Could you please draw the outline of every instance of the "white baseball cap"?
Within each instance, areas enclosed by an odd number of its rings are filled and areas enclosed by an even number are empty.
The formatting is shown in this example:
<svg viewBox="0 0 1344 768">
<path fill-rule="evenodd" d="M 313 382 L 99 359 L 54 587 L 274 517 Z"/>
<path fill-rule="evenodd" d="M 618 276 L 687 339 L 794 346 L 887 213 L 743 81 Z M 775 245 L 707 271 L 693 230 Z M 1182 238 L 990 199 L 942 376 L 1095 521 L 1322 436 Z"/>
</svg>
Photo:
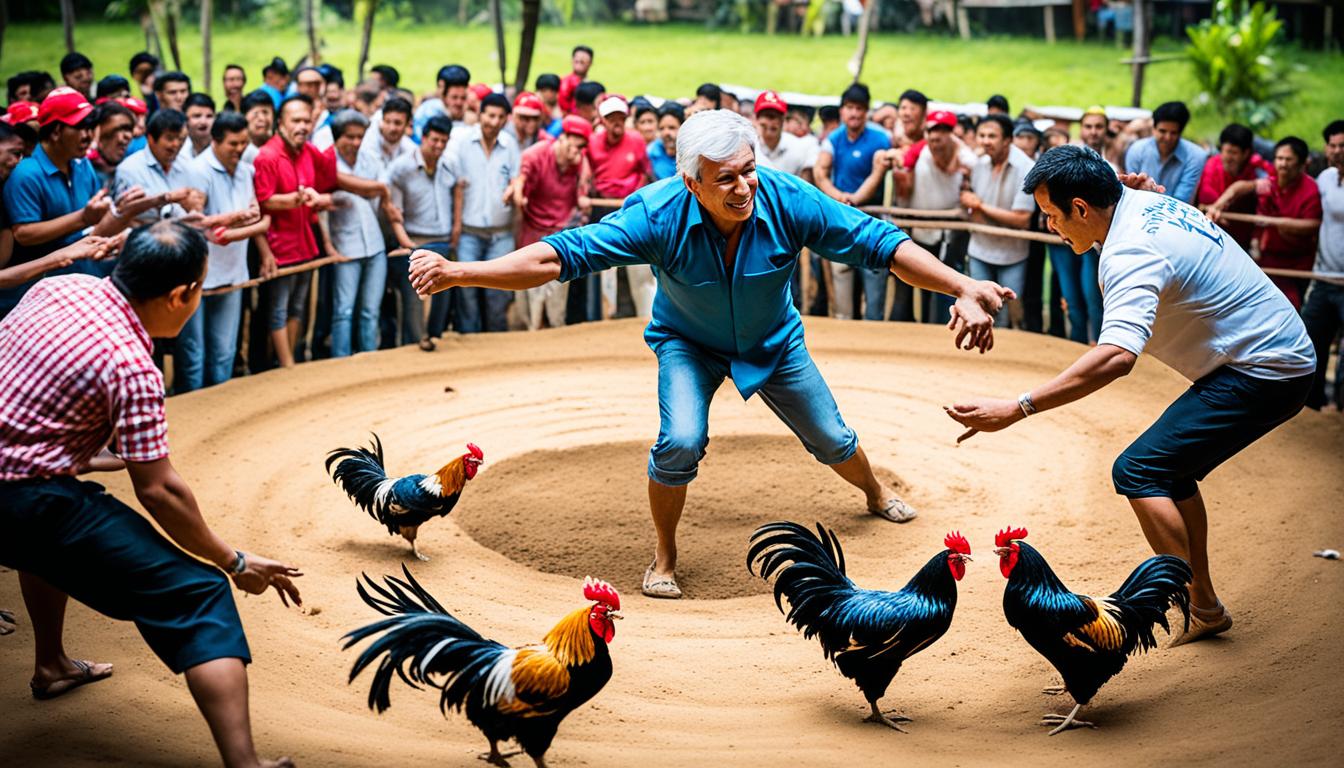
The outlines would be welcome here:
<svg viewBox="0 0 1344 768">
<path fill-rule="evenodd" d="M 601 117 L 605 117 L 615 113 L 629 114 L 629 108 L 627 102 L 619 96 L 612 95 L 603 100 L 599 106 L 598 110 Z"/>
</svg>

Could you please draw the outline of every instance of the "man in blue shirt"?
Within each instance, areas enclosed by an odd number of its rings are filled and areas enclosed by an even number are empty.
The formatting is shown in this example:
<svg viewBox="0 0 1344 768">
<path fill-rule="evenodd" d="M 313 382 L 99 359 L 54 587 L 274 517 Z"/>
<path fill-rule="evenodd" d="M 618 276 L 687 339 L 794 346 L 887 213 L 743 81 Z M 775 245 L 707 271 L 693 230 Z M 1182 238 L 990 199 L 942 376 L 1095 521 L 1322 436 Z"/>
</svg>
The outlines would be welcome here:
<svg viewBox="0 0 1344 768">
<path fill-rule="evenodd" d="M 869 124 L 867 115 L 871 99 L 868 88 L 864 84 L 854 83 L 842 93 L 840 113 L 842 125 L 825 137 L 814 166 L 814 175 L 817 186 L 833 199 L 850 206 L 864 205 L 875 201 L 885 169 L 875 167 L 874 158 L 878 151 L 890 149 L 890 136 L 883 131 Z M 856 315 L 853 281 L 856 271 L 860 275 L 865 303 L 864 319 L 881 321 L 885 307 L 887 273 L 886 269 L 868 269 L 840 264 L 831 264 L 836 299 L 833 316 L 848 320 Z"/>
<path fill-rule="evenodd" d="M 268 95 L 271 99 L 277 112 L 281 103 L 286 95 L 289 83 L 289 68 L 281 57 L 274 57 L 270 63 L 263 68 L 262 72 L 264 81 L 258 90 Z"/>
<path fill-rule="evenodd" d="M 1193 204 L 1201 176 L 1208 154 L 1197 144 L 1181 137 L 1190 117 L 1189 111 L 1183 102 L 1166 102 L 1153 111 L 1154 136 L 1134 141 L 1125 154 L 1124 169 L 1128 174 L 1144 173 L 1166 188 L 1166 194 L 1186 203 Z"/>
<path fill-rule="evenodd" d="M 805 347 L 801 319 L 790 298 L 789 281 L 804 246 L 833 261 L 876 270 L 890 270 L 913 285 L 957 296 L 952 323 L 958 345 L 985 351 L 992 346 L 993 315 L 1012 294 L 994 283 L 973 281 L 945 266 L 896 227 L 839 204 L 797 178 L 755 166 L 756 131 L 744 117 L 727 110 L 707 110 L 688 119 L 678 135 L 679 178 L 656 182 L 628 197 L 622 209 L 596 224 L 560 232 L 494 261 L 453 263 L 430 251 L 418 250 L 412 256 L 411 281 L 423 296 L 459 285 L 521 290 L 556 280 L 568 281 L 615 266 L 650 264 L 659 285 L 645 339 L 659 359 L 660 433 L 648 461 L 650 506 L 658 540 L 654 561 L 644 575 L 643 593 L 655 597 L 681 597 L 674 573 L 677 555 L 675 535 L 689 483 L 694 479 L 708 439 L 708 407 L 717 388 L 729 376 L 745 399 L 757 393 L 798 436 L 812 455 L 865 493 L 868 511 L 895 523 L 913 519 L 915 512 L 874 476 L 869 464 Z"/>
</svg>

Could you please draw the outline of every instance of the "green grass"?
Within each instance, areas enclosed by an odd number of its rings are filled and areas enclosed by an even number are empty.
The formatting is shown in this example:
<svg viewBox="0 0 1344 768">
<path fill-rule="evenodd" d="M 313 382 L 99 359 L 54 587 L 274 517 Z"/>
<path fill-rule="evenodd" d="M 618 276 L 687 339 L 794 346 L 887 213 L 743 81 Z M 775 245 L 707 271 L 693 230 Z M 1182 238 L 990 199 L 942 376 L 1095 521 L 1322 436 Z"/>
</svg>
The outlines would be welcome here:
<svg viewBox="0 0 1344 768">
<path fill-rule="evenodd" d="M 839 93 L 848 82 L 846 64 L 854 49 L 854 38 L 747 35 L 686 25 L 542 27 L 531 73 L 567 72 L 569 49 L 582 42 L 598 51 L 591 74 L 614 92 L 688 96 L 703 81 L 727 82 L 811 93 Z M 1117 62 L 1128 54 L 1111 43 L 1061 41 L 1053 46 L 1030 38 L 979 38 L 967 43 L 948 36 L 879 34 L 871 42 L 864 76 L 877 98 L 894 98 L 905 88 L 916 87 L 936 99 L 958 102 L 980 101 L 996 91 L 1007 95 L 1015 109 L 1026 104 L 1087 106 L 1094 103 L 1129 104 L 1131 70 Z M 465 63 L 478 79 L 498 80 L 493 34 L 488 27 L 384 25 L 375 30 L 370 63 L 390 63 L 400 70 L 405 85 L 417 91 L 432 90 L 435 71 L 444 63 Z M 1344 81 L 1344 56 L 1289 48 L 1284 58 L 1301 70 L 1293 76 L 1297 91 L 1274 135 L 1299 135 L 1316 147 L 1324 124 L 1344 116 L 1344 98 L 1338 84 Z M 307 48 L 301 29 L 276 30 L 227 25 L 217 27 L 214 39 L 216 79 L 227 62 L 245 65 L 254 86 L 259 83 L 260 67 L 276 53 L 292 62 Z M 7 30 L 0 73 L 39 68 L 54 71 L 62 49 L 60 25 L 13 25 Z M 82 23 L 77 29 L 77 47 L 106 69 L 123 70 L 131 54 L 143 47 L 143 36 L 134 24 Z M 1149 66 L 1144 102 L 1147 108 L 1171 99 L 1192 101 L 1197 91 L 1187 63 L 1175 61 Z M 324 57 L 352 75 L 358 53 L 358 31 L 352 23 L 323 29 Z M 1225 121 L 1218 115 L 1198 110 L 1187 136 L 1203 139 L 1215 138 Z M 181 38 L 187 73 L 200 73 L 199 31 L 191 26 Z M 517 27 L 508 29 L 510 63 L 517 54 Z M 1154 53 L 1171 53 L 1180 50 L 1174 41 L 1158 41 Z"/>
</svg>

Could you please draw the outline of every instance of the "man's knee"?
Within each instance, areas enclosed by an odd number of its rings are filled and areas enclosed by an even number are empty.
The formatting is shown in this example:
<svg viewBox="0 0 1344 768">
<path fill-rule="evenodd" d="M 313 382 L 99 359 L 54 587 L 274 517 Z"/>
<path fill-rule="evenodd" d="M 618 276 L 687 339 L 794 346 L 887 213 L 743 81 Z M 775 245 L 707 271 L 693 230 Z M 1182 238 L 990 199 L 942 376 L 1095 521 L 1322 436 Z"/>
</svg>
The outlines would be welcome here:
<svg viewBox="0 0 1344 768">
<path fill-rule="evenodd" d="M 674 486 L 685 485 L 695 478 L 699 462 L 704 456 L 708 440 L 707 431 L 689 426 L 683 426 L 661 434 L 650 452 L 649 465 L 649 476 L 654 480 L 664 485 Z"/>
</svg>

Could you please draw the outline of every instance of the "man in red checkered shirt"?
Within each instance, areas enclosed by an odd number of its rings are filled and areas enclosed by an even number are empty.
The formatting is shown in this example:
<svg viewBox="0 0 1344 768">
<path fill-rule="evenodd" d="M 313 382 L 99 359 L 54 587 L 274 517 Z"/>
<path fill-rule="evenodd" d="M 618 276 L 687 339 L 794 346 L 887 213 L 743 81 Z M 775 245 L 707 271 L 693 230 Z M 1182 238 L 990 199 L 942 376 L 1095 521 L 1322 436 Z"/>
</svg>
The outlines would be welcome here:
<svg viewBox="0 0 1344 768">
<path fill-rule="evenodd" d="M 199 305 L 208 249 L 201 233 L 177 223 L 161 222 L 132 231 L 109 279 L 74 274 L 42 280 L 0 324 L 0 564 L 17 570 L 35 638 L 34 698 L 48 699 L 111 675 L 112 665 L 73 660 L 65 654 L 61 638 L 67 595 L 112 618 L 133 621 L 151 649 L 175 673 L 183 673 L 227 766 L 287 766 L 288 760 L 259 762 L 252 742 L 247 701 L 248 647 L 225 573 L 241 589 L 257 595 L 274 586 L 284 601 L 301 599 L 291 579 L 302 574 L 291 566 L 235 550 L 206 525 L 191 491 L 169 462 L 163 380 L 151 357 L 151 337 L 174 337 Z M 140 502 L 178 547 L 161 535 L 145 518 L 95 484 L 76 478 L 82 472 L 126 469 Z"/>
</svg>

